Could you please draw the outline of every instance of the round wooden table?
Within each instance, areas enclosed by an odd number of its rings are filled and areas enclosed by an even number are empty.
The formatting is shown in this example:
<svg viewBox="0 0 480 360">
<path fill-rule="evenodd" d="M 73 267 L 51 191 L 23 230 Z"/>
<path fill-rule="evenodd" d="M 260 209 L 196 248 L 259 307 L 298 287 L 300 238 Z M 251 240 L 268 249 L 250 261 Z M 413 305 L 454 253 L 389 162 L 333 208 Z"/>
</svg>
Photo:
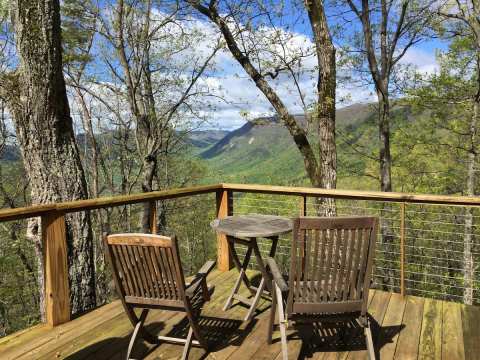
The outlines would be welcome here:
<svg viewBox="0 0 480 360">
<path fill-rule="evenodd" d="M 223 309 L 225 311 L 230 308 L 234 299 L 235 299 L 249 306 L 249 310 L 244 321 L 250 320 L 253 316 L 259 300 L 264 293 L 265 287 L 270 290 L 269 278 L 257 242 L 257 238 L 265 238 L 271 240 L 271 246 L 269 256 L 274 257 L 276 251 L 279 235 L 287 233 L 291 231 L 293 225 L 292 220 L 284 217 L 270 215 L 250 214 L 245 215 L 237 215 L 215 220 L 211 222 L 211 227 L 218 232 L 226 235 L 230 254 L 236 267 L 239 272 L 239 276 L 236 281 L 231 293 L 226 302 Z M 253 250 L 262 278 L 258 287 L 252 286 L 246 275 L 246 271 Z M 254 297 L 253 300 L 249 300 L 237 293 L 242 281 Z M 244 259 L 241 263 L 234 245 L 245 245 L 247 249 Z"/>
</svg>

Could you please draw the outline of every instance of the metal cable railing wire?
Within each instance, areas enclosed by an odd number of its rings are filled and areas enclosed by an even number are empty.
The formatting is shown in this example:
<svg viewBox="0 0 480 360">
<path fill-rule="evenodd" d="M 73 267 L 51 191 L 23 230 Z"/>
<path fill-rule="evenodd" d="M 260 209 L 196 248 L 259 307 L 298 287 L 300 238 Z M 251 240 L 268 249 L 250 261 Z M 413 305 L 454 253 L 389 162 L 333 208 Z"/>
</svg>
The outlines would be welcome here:
<svg viewBox="0 0 480 360">
<path fill-rule="evenodd" d="M 429 293 L 436 298 L 455 301 L 463 300 L 463 293 L 473 285 L 473 303 L 480 303 L 480 269 L 478 265 L 473 269 L 472 278 L 468 284 L 464 281 L 465 263 L 465 245 L 471 245 L 470 255 L 474 259 L 480 256 L 480 248 L 477 243 L 477 239 L 480 234 L 480 216 L 478 208 L 471 208 L 473 222 L 470 231 L 469 241 L 465 241 L 465 207 L 416 204 L 408 204 L 405 213 L 403 252 L 405 257 L 404 266 L 405 290 L 408 294 L 419 295 Z M 379 201 L 336 200 L 337 216 L 357 215 L 371 215 L 380 217 L 381 225 L 377 241 L 376 258 L 373 278 L 375 287 L 396 291 L 400 291 L 401 281 L 401 266 L 400 257 L 401 253 L 400 234 L 401 227 L 400 214 L 400 207 L 398 203 L 386 203 Z M 303 197 L 295 196 L 233 193 L 234 214 L 258 213 L 279 215 L 293 217 L 300 215 Z M 279 238 L 279 245 L 276 256 L 286 272 L 290 257 L 290 236 L 284 236 Z M 312 198 L 307 198 L 306 209 L 308 215 L 316 215 L 320 204 Z M 268 247 L 260 241 L 261 251 L 266 255 Z M 388 232 L 388 242 L 382 238 L 382 232 Z M 255 267 L 254 260 L 251 267 Z"/>
</svg>

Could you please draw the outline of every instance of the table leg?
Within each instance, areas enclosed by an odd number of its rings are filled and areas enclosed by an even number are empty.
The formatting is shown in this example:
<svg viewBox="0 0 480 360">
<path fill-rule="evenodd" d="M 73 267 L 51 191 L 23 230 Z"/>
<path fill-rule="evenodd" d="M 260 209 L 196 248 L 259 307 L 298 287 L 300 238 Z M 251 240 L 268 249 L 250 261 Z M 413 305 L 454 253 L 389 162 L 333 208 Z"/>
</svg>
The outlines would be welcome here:
<svg viewBox="0 0 480 360">
<path fill-rule="evenodd" d="M 239 275 L 223 308 L 224 311 L 228 310 L 231 306 L 234 299 L 236 299 L 249 306 L 248 312 L 244 320 L 248 321 L 252 319 L 259 301 L 265 290 L 272 292 L 270 284 L 270 277 L 265 267 L 258 245 L 256 238 L 250 238 L 248 245 L 242 243 L 247 246 L 247 250 L 243 263 L 241 263 L 235 248 L 235 238 L 228 236 L 229 247 L 233 261 L 239 273 Z M 258 289 L 251 285 L 246 275 L 246 270 L 249 263 L 252 252 L 255 254 L 256 261 L 262 277 Z M 237 294 L 238 291 L 242 282 L 243 282 L 254 296 L 253 300 L 250 302 L 243 297 Z M 272 242 L 269 254 L 270 257 L 274 257 L 277 248 L 278 236 L 274 236 L 269 238 Z"/>
<path fill-rule="evenodd" d="M 258 288 L 254 298 L 252 302 L 248 312 L 244 320 L 244 321 L 248 321 L 252 319 L 257 306 L 265 288 L 265 278 L 262 277 L 261 281 Z"/>
<path fill-rule="evenodd" d="M 228 236 L 227 239 L 229 243 L 229 247 L 231 256 L 236 267 L 239 272 L 239 275 L 225 304 L 222 311 L 228 310 L 231 306 L 234 299 L 238 291 L 242 281 L 252 294 L 256 294 L 255 293 L 246 274 L 246 269 L 250 261 L 251 255 L 253 250 L 251 246 L 248 246 L 247 251 L 244 258 L 241 264 L 237 253 L 235 249 L 235 243 L 234 238 Z"/>
<path fill-rule="evenodd" d="M 256 242 L 252 244 L 257 263 L 257 265 L 262 275 L 262 278 L 266 280 L 266 287 L 270 293 L 272 292 L 271 285 L 270 277 L 265 267 L 264 262 L 261 256 L 260 250 L 259 250 L 257 242 Z M 272 240 L 272 245 L 269 254 L 270 257 L 274 257 L 276 251 L 278 239 L 278 236 L 277 236 L 269 238 Z"/>
<path fill-rule="evenodd" d="M 246 254 L 241 264 L 237 253 L 235 247 L 235 241 L 233 237 L 227 237 L 229 243 L 229 247 L 232 258 L 235 265 L 238 271 L 242 274 L 241 277 L 244 283 L 253 295 L 252 287 L 248 278 L 245 272 L 250 261 L 252 250 L 251 244 L 248 245 Z M 243 274 L 241 271 L 243 268 Z"/>
</svg>

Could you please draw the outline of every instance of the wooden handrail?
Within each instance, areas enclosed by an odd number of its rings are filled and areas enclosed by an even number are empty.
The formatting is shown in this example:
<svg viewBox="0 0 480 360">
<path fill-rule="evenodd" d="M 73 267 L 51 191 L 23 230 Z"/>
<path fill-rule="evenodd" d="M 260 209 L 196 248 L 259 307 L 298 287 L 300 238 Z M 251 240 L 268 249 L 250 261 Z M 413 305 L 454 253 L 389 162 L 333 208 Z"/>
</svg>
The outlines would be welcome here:
<svg viewBox="0 0 480 360">
<path fill-rule="evenodd" d="M 414 203 L 467 206 L 480 206 L 480 197 L 453 196 L 447 195 L 434 195 L 407 193 L 390 192 L 368 191 L 329 189 L 302 187 L 276 186 L 249 184 L 232 184 L 224 183 L 222 185 L 223 189 L 240 192 L 260 193 L 267 194 L 292 195 L 318 197 L 327 197 L 341 199 L 369 200 L 387 202 Z"/>
<path fill-rule="evenodd" d="M 189 196 L 207 193 L 215 192 L 223 189 L 221 184 L 214 184 L 216 185 L 199 186 L 143 193 L 119 196 L 105 197 L 67 202 L 56 203 L 41 205 L 34 205 L 26 207 L 11 209 L 0 210 L 0 221 L 5 221 L 29 218 L 43 215 L 49 212 L 57 210 L 67 213 L 97 209 L 158 200 Z"/>
<path fill-rule="evenodd" d="M 57 210 L 65 213 L 97 209 L 158 200 L 175 198 L 207 193 L 212 193 L 221 190 L 228 190 L 232 191 L 269 194 L 321 197 L 328 197 L 340 199 L 372 200 L 376 201 L 410 203 L 418 203 L 459 206 L 480 206 L 480 197 L 453 196 L 447 195 L 433 195 L 406 193 L 367 191 L 332 189 L 326 189 L 303 187 L 275 186 L 251 184 L 237 184 L 223 183 L 219 184 L 183 188 L 119 196 L 103 197 L 99 198 L 41 205 L 34 205 L 20 208 L 0 210 L 0 221 L 6 221 L 41 216 L 49 212 Z"/>
</svg>

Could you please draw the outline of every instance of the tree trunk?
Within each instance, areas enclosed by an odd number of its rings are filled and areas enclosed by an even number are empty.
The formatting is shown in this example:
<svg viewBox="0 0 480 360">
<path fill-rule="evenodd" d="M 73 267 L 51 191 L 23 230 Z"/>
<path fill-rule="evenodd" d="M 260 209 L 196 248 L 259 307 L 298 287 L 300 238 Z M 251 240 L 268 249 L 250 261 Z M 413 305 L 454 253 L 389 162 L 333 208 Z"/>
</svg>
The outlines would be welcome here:
<svg viewBox="0 0 480 360">
<path fill-rule="evenodd" d="M 390 105 L 387 87 L 382 90 L 377 90 L 378 105 L 379 107 L 378 111 L 379 151 L 379 159 L 381 191 L 392 192 L 391 169 L 392 163 L 390 149 Z M 396 275 L 395 271 L 391 266 L 396 259 L 394 246 L 395 238 L 392 229 L 393 224 L 391 220 L 392 212 L 392 206 L 388 203 L 383 203 L 380 212 L 381 221 L 380 226 L 381 241 L 385 252 L 385 257 L 387 261 L 386 270 L 382 270 L 383 274 L 383 284 L 387 290 L 393 291 L 395 287 L 395 279 Z M 384 83 L 388 83 L 388 80 L 384 80 Z"/>
<path fill-rule="evenodd" d="M 465 304 L 471 305 L 473 302 L 474 280 L 474 261 L 472 253 L 474 237 L 473 234 L 473 216 L 471 207 L 465 207 L 465 213 L 464 236 L 464 249 L 463 253 L 464 261 L 464 290 L 463 299 Z M 480 102 L 480 94 L 477 95 L 474 100 L 469 132 L 470 138 L 470 149 L 467 156 L 467 171 L 466 194 L 468 196 L 475 196 L 475 182 L 476 178 L 475 171 L 477 148 L 476 148 L 478 121 Z"/>
<path fill-rule="evenodd" d="M 210 19 L 218 28 L 222 34 L 228 48 L 232 55 L 254 82 L 256 86 L 265 96 L 275 110 L 278 117 L 288 130 L 303 158 L 305 168 L 307 175 L 313 186 L 320 187 L 320 169 L 311 145 L 310 144 L 304 129 L 300 126 L 276 92 L 270 85 L 265 78 L 253 64 L 249 56 L 243 53 L 238 44 L 225 19 L 220 15 L 214 1 L 210 4 L 213 6 L 206 7 L 202 5 L 198 1 L 188 0 L 187 2 L 201 13 Z"/>
<path fill-rule="evenodd" d="M 319 68 L 317 87 L 318 99 L 317 108 L 312 117 L 317 119 L 318 125 L 319 157 L 320 174 L 319 187 L 327 189 L 332 189 L 336 188 L 336 153 L 335 132 L 336 68 L 335 49 L 329 31 L 323 5 L 323 1 L 319 0 L 310 1 L 306 1 L 306 5 L 315 41 L 317 57 Z M 336 211 L 335 200 L 331 198 L 322 198 L 319 215 L 326 216 L 336 216 Z"/>
<path fill-rule="evenodd" d="M 377 94 L 379 107 L 378 116 L 379 133 L 380 147 L 379 151 L 380 171 L 381 191 L 390 192 L 392 191 L 391 171 L 392 162 L 390 150 L 390 103 L 388 93 L 384 94 L 379 90 Z"/>
<path fill-rule="evenodd" d="M 155 177 L 157 166 L 157 160 L 156 156 L 149 155 L 144 158 L 143 164 L 143 171 L 142 178 L 143 176 L 142 189 L 143 192 L 149 192 L 153 191 L 153 182 Z M 151 218 L 151 212 L 150 205 L 148 202 L 143 204 L 143 208 L 141 224 L 143 232 L 147 233 L 151 232 L 152 227 Z"/>
<path fill-rule="evenodd" d="M 40 204 L 88 198 L 86 182 L 75 139 L 62 69 L 62 55 L 59 0 L 28 1 L 17 0 L 12 2 L 17 51 L 20 59 L 19 68 L 8 78 L 9 94 L 7 98 L 8 106 L 14 118 L 17 136 L 23 157 L 26 173 L 30 180 L 32 204 Z M 71 306 L 73 314 L 93 308 L 96 303 L 92 235 L 90 217 L 88 213 L 75 213 L 67 216 L 67 237 L 69 276 L 71 291 Z M 29 231 L 29 236 L 35 243 L 36 250 L 42 248 L 39 225 L 33 223 L 28 227 L 36 231 Z M 40 292 L 43 292 L 43 271 L 39 279 Z"/>
</svg>

